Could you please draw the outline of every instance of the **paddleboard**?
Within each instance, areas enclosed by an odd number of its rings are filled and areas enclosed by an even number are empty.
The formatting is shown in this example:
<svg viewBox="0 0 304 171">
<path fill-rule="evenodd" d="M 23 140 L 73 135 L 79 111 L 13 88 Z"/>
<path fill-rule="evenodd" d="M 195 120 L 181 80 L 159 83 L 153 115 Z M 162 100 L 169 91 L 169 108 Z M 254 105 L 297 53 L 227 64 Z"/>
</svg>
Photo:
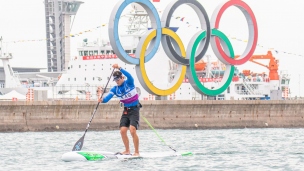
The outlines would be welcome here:
<svg viewBox="0 0 304 171">
<path fill-rule="evenodd" d="M 193 154 L 190 152 L 164 152 L 154 152 L 140 153 L 140 156 L 125 155 L 117 154 L 112 152 L 102 151 L 72 151 L 70 152 L 64 153 L 61 158 L 61 160 L 69 162 L 72 161 L 94 161 L 108 159 L 133 159 L 152 158 L 169 157 L 182 156 L 189 156 Z"/>
</svg>

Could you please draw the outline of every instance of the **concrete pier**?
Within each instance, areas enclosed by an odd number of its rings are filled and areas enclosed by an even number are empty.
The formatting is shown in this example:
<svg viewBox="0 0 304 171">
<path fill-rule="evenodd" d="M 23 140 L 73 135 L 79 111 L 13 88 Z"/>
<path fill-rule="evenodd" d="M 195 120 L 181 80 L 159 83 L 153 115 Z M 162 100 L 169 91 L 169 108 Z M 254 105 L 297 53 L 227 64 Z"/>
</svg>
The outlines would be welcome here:
<svg viewBox="0 0 304 171">
<path fill-rule="evenodd" d="M 237 100 L 223 101 L 165 101 L 142 101 L 143 108 L 141 110 L 141 115 L 145 117 L 156 129 L 216 129 L 239 128 L 304 128 L 304 101 L 295 100 L 265 101 L 241 101 Z M 0 102 L 0 132 L 37 131 L 84 131 L 97 104 L 95 101 L 50 101 L 32 102 L 18 101 L 16 102 Z M 106 104 L 100 104 L 93 120 L 90 126 L 90 130 L 111 130 L 118 129 L 120 117 L 122 114 L 122 109 L 117 101 L 112 101 Z M 150 129 L 141 117 L 140 129 Z"/>
</svg>

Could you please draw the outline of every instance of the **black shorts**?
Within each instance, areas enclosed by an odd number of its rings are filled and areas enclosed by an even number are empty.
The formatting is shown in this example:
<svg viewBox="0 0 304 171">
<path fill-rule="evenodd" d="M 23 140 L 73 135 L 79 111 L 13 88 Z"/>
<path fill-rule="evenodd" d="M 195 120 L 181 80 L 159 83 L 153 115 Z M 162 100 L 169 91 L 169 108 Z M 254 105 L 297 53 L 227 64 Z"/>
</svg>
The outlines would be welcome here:
<svg viewBox="0 0 304 171">
<path fill-rule="evenodd" d="M 137 130 L 139 126 L 139 122 L 140 118 L 139 113 L 140 107 L 135 107 L 137 108 L 128 109 L 124 109 L 124 110 L 121 117 L 120 123 L 120 127 L 129 127 L 131 125 L 135 127 Z M 126 112 L 127 114 L 124 113 Z"/>
</svg>

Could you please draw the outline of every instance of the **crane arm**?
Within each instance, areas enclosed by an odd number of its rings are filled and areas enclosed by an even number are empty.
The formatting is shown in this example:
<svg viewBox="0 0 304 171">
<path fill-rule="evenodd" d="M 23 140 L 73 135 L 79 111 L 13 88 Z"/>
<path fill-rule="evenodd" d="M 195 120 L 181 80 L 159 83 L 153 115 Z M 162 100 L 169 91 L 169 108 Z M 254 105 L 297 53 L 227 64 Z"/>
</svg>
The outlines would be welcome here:
<svg viewBox="0 0 304 171">
<path fill-rule="evenodd" d="M 277 61 L 273 55 L 272 55 L 271 51 L 268 51 L 266 55 L 254 55 L 248 60 L 250 61 L 261 66 L 266 67 L 269 71 L 269 76 L 270 80 L 279 80 L 278 69 L 278 59 Z M 267 65 L 265 65 L 254 60 L 256 60 L 257 59 L 269 59 L 269 64 Z M 234 58 L 239 58 L 240 56 L 238 55 Z"/>
<path fill-rule="evenodd" d="M 252 59 L 250 59 L 250 61 L 261 66 L 263 66 L 267 68 L 268 69 L 270 69 L 268 65 L 265 65 L 255 61 Z"/>
<path fill-rule="evenodd" d="M 251 55 L 253 56 L 249 59 L 274 59 L 274 58 L 271 51 L 268 51 L 266 55 Z"/>
</svg>

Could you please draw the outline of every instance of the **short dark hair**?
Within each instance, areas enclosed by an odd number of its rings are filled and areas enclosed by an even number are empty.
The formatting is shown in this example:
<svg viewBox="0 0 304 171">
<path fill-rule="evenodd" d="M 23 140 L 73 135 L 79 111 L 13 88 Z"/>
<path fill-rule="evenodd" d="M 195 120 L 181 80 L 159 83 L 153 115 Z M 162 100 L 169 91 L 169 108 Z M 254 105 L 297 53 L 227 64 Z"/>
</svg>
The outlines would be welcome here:
<svg viewBox="0 0 304 171">
<path fill-rule="evenodd" d="M 115 80 L 119 78 L 122 78 L 122 73 L 119 71 L 115 71 L 113 74 L 113 80 Z"/>
<path fill-rule="evenodd" d="M 122 76 L 122 73 L 120 71 L 115 71 L 113 74 L 114 77 L 120 76 L 118 77 Z"/>
</svg>

